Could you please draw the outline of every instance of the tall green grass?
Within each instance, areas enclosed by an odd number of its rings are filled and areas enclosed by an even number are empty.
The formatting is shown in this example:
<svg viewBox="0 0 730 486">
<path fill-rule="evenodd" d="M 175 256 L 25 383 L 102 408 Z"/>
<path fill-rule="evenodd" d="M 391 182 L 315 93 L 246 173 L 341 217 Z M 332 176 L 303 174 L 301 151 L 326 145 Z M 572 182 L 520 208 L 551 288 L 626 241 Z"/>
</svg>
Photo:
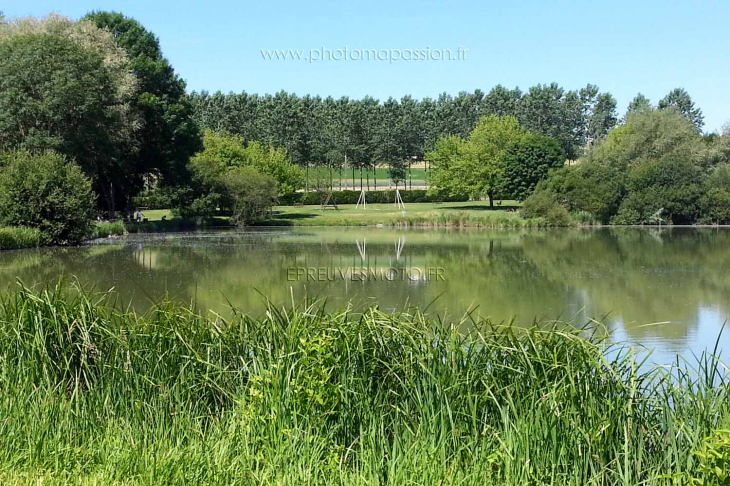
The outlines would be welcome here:
<svg viewBox="0 0 730 486">
<path fill-rule="evenodd" d="M 22 288 L 0 300 L 0 483 L 87 484 L 618 484 L 684 484 L 704 471 L 699 451 L 727 412 L 726 383 L 718 363 L 706 355 L 694 369 L 682 364 L 670 370 L 638 364 L 630 351 L 612 347 L 587 331 L 560 326 L 523 330 L 476 320 L 470 334 L 458 333 L 459 323 L 433 322 L 419 312 L 388 314 L 378 310 L 325 312 L 312 302 L 285 309 L 270 308 L 258 319 L 233 312 L 231 319 L 199 315 L 194 310 L 164 301 L 142 316 L 123 311 L 107 296 L 57 288 L 37 292 Z"/>
<path fill-rule="evenodd" d="M 121 236 L 127 234 L 127 229 L 123 221 L 111 221 L 107 222 L 96 222 L 93 233 L 92 238 L 104 238 L 112 236 Z"/>
<path fill-rule="evenodd" d="M 0 227 L 0 250 L 7 250 L 39 247 L 43 241 L 43 233 L 39 230 L 34 228 L 18 227 Z"/>
</svg>

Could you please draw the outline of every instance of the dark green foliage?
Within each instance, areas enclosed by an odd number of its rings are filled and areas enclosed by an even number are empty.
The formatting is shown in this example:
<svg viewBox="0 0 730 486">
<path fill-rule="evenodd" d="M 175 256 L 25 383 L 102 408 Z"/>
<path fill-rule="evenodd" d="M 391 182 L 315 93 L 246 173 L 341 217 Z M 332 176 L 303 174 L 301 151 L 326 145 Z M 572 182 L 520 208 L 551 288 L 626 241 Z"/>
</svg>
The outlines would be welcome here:
<svg viewBox="0 0 730 486">
<path fill-rule="evenodd" d="M 93 181 L 95 190 L 112 207 L 116 195 L 128 193 L 141 177 L 127 162 L 125 154 L 131 150 L 130 131 L 134 124 L 125 113 L 124 101 L 119 98 L 120 87 L 114 73 L 105 62 L 103 53 L 61 36 L 40 33 L 13 35 L 0 41 L 0 146 L 38 150 L 52 149 L 74 159 Z"/>
<path fill-rule="evenodd" d="M 705 193 L 700 200 L 700 205 L 702 217 L 701 222 L 709 224 L 730 224 L 730 164 L 726 163 L 721 163 L 714 168 L 706 180 L 704 188 Z"/>
<path fill-rule="evenodd" d="M 667 96 L 660 101 L 657 106 L 660 110 L 669 109 L 674 110 L 679 113 L 695 126 L 699 133 L 704 125 L 704 117 L 700 108 L 696 108 L 694 103 L 686 90 L 682 88 L 676 88 L 670 92 Z"/>
<path fill-rule="evenodd" d="M 694 223 L 700 216 L 700 199 L 702 192 L 700 168 L 690 160 L 670 157 L 661 159 L 635 161 L 626 178 L 626 187 L 628 195 L 622 202 L 614 222 L 618 224 L 655 224 L 659 223 L 688 224 Z"/>
<path fill-rule="evenodd" d="M 551 198 L 572 212 L 584 211 L 590 213 L 603 223 L 608 223 L 610 219 L 617 211 L 625 192 L 623 176 L 620 171 L 606 165 L 586 161 L 575 166 L 561 168 L 553 171 L 548 178 L 537 185 L 535 194 L 526 200 L 525 204 L 538 193 L 545 192 L 552 194 Z"/>
<path fill-rule="evenodd" d="M 91 234 L 95 203 L 91 188 L 91 184 L 79 167 L 61 155 L 52 152 L 32 153 L 27 151 L 8 152 L 0 156 L 0 226 L 7 226 L 35 228 L 43 232 L 43 243 L 64 245 L 80 243 Z"/>
<path fill-rule="evenodd" d="M 726 150 L 726 136 L 701 137 L 696 127 L 682 114 L 673 109 L 656 110 L 647 106 L 641 106 L 644 100 L 636 100 L 637 107 L 628 114 L 625 124 L 613 130 L 604 141 L 593 147 L 585 157 L 575 166 L 553 171 L 548 178 L 537 186 L 536 192 L 545 192 L 571 212 L 584 211 L 593 214 L 601 223 L 628 224 L 675 224 L 716 223 L 728 221 L 727 202 L 730 198 L 730 170 L 723 161 Z"/>
<path fill-rule="evenodd" d="M 92 22 L 98 27 L 112 33 L 116 42 L 127 54 L 130 66 L 139 84 L 139 91 L 133 103 L 142 117 L 142 125 L 137 134 L 139 152 L 133 155 L 135 172 L 160 175 L 166 183 L 178 183 L 186 178 L 186 165 L 189 158 L 202 148 L 201 135 L 197 125 L 193 119 L 193 107 L 185 92 L 185 84 L 162 54 L 158 39 L 135 20 L 116 12 L 97 11 L 86 15 L 84 19 Z"/>
<path fill-rule="evenodd" d="M 371 167 L 374 162 L 388 166 L 394 163 L 403 163 L 409 157 L 421 158 L 434 149 L 435 141 L 450 134 L 466 138 L 481 117 L 490 115 L 515 116 L 529 131 L 556 139 L 569 159 L 578 158 L 589 139 L 597 142 L 617 123 L 615 99 L 608 93 L 600 93 L 594 85 L 575 91 L 567 91 L 555 84 L 533 86 L 528 92 L 497 86 L 487 94 L 479 90 L 416 100 L 409 96 L 380 102 L 369 97 L 360 100 L 298 96 L 282 92 L 272 95 L 207 93 L 191 93 L 195 109 L 195 117 L 203 128 L 228 131 L 249 140 L 256 140 L 286 149 L 296 164 L 303 166 L 313 163 L 330 167 Z"/>
<path fill-rule="evenodd" d="M 505 197 L 523 201 L 533 192 L 537 183 L 546 178 L 550 170 L 564 167 L 565 156 L 560 146 L 556 141 L 540 135 L 528 134 L 515 142 L 508 148 L 503 160 L 503 168 L 501 194 Z"/>
</svg>

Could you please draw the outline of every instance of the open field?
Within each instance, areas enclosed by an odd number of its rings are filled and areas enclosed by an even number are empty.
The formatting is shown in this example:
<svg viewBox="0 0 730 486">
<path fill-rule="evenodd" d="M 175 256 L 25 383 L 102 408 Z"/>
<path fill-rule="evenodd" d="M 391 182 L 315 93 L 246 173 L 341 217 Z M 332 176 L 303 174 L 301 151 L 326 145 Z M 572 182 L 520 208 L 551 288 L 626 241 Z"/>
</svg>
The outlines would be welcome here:
<svg viewBox="0 0 730 486">
<path fill-rule="evenodd" d="M 714 466 L 728 457 L 728 403 L 722 366 L 708 356 L 670 371 L 634 362 L 632 353 L 600 340 L 601 332 L 574 331 L 565 323 L 525 330 L 478 321 L 469 335 L 456 332 L 459 322 L 434 322 L 415 311 L 393 315 L 376 310 L 323 312 L 314 304 L 283 310 L 271 309 L 259 319 L 236 314 L 231 320 L 203 316 L 173 303 L 162 303 L 142 316 L 123 313 L 104 296 L 66 292 L 59 287 L 36 293 L 20 288 L 0 300 L 0 480 L 4 484 L 546 484 L 587 485 L 688 484 L 693 477 L 716 485 L 726 472 Z"/>
</svg>

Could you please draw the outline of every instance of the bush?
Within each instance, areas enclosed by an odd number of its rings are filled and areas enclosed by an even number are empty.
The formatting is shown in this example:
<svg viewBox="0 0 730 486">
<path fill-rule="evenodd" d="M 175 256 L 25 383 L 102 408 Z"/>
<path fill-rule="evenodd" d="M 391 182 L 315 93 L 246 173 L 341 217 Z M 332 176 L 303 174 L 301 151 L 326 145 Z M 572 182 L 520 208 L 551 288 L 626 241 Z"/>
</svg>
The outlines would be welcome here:
<svg viewBox="0 0 730 486">
<path fill-rule="evenodd" d="M 544 218 L 548 226 L 570 226 L 573 222 L 571 217 L 566 208 L 557 202 L 552 194 L 545 192 L 541 192 L 531 195 L 525 202 L 521 210 L 521 215 L 525 218 Z"/>
<path fill-rule="evenodd" d="M 617 217 L 630 213 L 637 213 L 639 218 L 632 224 L 656 224 L 662 222 L 677 224 L 692 224 L 698 219 L 700 212 L 699 201 L 702 194 L 702 188 L 700 184 L 701 174 L 697 165 L 693 162 L 684 158 L 665 157 L 665 158 L 635 161 L 628 172 L 627 181 L 628 195 L 621 204 Z"/>
<path fill-rule="evenodd" d="M 39 230 L 34 228 L 16 227 L 11 227 L 7 228 L 0 228 L 0 250 L 8 250 L 30 248 L 40 246 L 43 234 Z"/>
<path fill-rule="evenodd" d="M 39 229 L 43 234 L 43 243 L 64 245 L 80 243 L 92 233 L 93 225 L 94 198 L 91 188 L 91 183 L 78 166 L 63 156 L 54 152 L 33 153 L 28 151 L 17 151 L 4 154 L 0 158 L 0 226 L 19 226 Z"/>
<path fill-rule="evenodd" d="M 591 213 L 602 223 L 608 223 L 610 219 L 617 211 L 625 191 L 624 176 L 619 170 L 606 165 L 586 161 L 576 166 L 563 168 L 552 171 L 547 179 L 538 184 L 535 193 L 544 192 L 550 193 L 553 200 L 558 202 L 571 212 L 585 211 Z"/>
</svg>

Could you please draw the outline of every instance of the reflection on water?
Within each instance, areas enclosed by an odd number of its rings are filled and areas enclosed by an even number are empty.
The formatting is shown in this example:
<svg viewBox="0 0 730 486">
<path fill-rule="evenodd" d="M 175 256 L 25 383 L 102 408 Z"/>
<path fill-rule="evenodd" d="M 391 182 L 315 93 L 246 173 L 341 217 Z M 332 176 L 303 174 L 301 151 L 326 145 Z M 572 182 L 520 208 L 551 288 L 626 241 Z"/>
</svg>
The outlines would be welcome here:
<svg viewBox="0 0 730 486">
<path fill-rule="evenodd" d="M 583 325 L 592 319 L 603 322 L 617 340 L 639 343 L 656 350 L 654 360 L 668 362 L 674 354 L 711 348 L 730 312 L 730 231 L 726 229 L 620 229 L 525 231 L 437 231 L 335 228 L 276 231 L 218 232 L 136 236 L 79 248 L 0 252 L 0 284 L 4 289 L 18 278 L 28 285 L 55 281 L 64 273 L 100 290 L 115 289 L 121 300 L 139 310 L 166 295 L 225 315 L 229 303 L 253 315 L 264 309 L 263 294 L 279 305 L 308 297 L 327 297 L 329 306 L 341 306 L 348 300 L 360 305 L 378 304 L 383 309 L 401 309 L 412 304 L 457 319 L 469 310 L 498 322 L 514 319 L 523 326 L 544 319 L 574 320 Z"/>
</svg>

